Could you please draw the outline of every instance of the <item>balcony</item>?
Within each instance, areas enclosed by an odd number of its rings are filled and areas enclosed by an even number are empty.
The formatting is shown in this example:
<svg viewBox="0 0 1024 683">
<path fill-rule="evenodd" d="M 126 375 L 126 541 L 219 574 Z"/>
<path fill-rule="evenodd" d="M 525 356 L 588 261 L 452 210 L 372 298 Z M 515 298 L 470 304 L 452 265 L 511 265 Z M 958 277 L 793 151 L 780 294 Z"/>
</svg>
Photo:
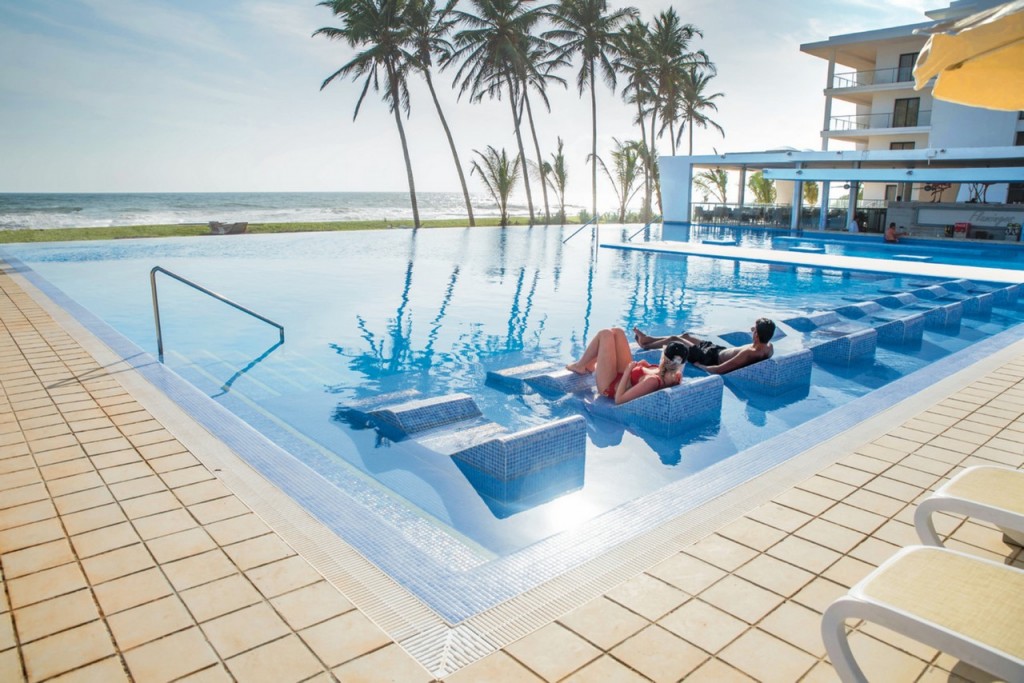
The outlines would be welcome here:
<svg viewBox="0 0 1024 683">
<path fill-rule="evenodd" d="M 891 68 L 850 72 L 834 74 L 831 88 L 839 89 L 881 85 L 886 85 L 913 81 L 912 67 Z"/>
<path fill-rule="evenodd" d="M 931 110 L 925 110 L 914 113 L 910 112 L 902 113 L 881 113 L 838 116 L 831 117 L 829 132 L 842 132 L 897 128 L 930 126 Z"/>
</svg>

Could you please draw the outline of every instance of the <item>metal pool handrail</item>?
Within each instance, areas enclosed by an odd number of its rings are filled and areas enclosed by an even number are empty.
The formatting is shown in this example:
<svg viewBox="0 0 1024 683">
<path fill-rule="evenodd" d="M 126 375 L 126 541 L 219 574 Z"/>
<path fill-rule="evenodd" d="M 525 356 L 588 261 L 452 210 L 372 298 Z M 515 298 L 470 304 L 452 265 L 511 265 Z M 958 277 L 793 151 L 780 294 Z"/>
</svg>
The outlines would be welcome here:
<svg viewBox="0 0 1024 683">
<path fill-rule="evenodd" d="M 569 241 L 573 237 L 585 228 L 593 223 L 596 225 L 597 217 L 596 217 L 580 226 L 574 233 L 562 241 L 563 244 Z"/>
<path fill-rule="evenodd" d="M 653 221 L 647 223 L 645 226 L 628 237 L 626 241 L 631 241 L 634 237 L 650 227 L 653 223 Z"/>
<path fill-rule="evenodd" d="M 223 302 L 279 329 L 280 343 L 284 343 L 284 330 L 283 326 L 208 289 L 161 267 L 157 266 L 151 269 L 150 275 L 154 317 L 156 328 L 159 359 L 163 359 L 163 346 L 156 281 L 156 273 L 161 272 L 197 290 Z"/>
</svg>

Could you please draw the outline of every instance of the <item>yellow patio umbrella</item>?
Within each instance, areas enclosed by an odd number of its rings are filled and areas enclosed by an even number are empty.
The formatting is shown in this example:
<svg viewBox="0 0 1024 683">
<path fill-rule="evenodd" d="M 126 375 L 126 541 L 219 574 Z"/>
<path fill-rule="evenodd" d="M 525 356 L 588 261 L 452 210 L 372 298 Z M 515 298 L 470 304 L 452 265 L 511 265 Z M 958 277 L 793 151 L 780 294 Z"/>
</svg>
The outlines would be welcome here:
<svg viewBox="0 0 1024 683">
<path fill-rule="evenodd" d="M 919 56 L 914 69 L 915 89 L 921 90 L 932 77 L 938 77 L 932 95 L 939 99 L 972 106 L 1003 110 L 1024 110 L 1024 0 L 1014 0 L 990 8 L 956 21 L 941 22 L 919 32 L 932 34 Z"/>
</svg>

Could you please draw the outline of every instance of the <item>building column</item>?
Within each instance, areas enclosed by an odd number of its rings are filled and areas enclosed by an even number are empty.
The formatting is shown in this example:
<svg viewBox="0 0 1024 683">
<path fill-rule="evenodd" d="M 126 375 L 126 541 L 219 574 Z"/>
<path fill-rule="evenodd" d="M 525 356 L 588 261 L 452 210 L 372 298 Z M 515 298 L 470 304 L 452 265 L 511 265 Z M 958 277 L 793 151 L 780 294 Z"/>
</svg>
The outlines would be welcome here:
<svg viewBox="0 0 1024 683">
<path fill-rule="evenodd" d="M 829 192 L 831 183 L 828 181 L 822 181 L 819 196 L 819 200 L 821 208 L 818 225 L 818 230 L 823 231 L 826 229 L 827 225 L 829 198 Z"/>
<path fill-rule="evenodd" d="M 792 207 L 791 218 L 791 231 L 795 233 L 800 230 L 800 222 L 802 207 L 803 181 L 798 180 L 793 183 Z M 801 165 L 797 163 L 797 169 Z"/>
<path fill-rule="evenodd" d="M 739 208 L 742 212 L 745 200 L 746 177 L 747 169 L 746 164 L 740 167 L 739 187 L 738 200 Z"/>
<path fill-rule="evenodd" d="M 857 208 L 857 196 L 859 188 L 859 183 L 856 181 L 851 181 L 850 185 L 848 207 L 846 219 L 846 226 L 855 217 Z"/>
<path fill-rule="evenodd" d="M 825 104 L 824 117 L 822 131 L 822 151 L 828 151 L 829 138 L 825 133 L 830 130 L 830 124 L 832 104 L 832 96 L 828 94 L 832 87 L 835 71 L 835 56 L 834 52 L 828 63 L 827 80 L 825 90 L 826 94 L 825 99 Z"/>
</svg>

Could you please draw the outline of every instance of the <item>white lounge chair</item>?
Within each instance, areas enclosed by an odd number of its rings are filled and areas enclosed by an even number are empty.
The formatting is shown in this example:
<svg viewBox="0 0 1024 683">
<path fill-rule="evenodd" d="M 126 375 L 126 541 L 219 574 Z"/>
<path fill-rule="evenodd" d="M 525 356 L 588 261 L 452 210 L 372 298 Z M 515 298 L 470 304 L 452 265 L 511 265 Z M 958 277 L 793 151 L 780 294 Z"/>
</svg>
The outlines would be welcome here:
<svg viewBox="0 0 1024 683">
<path fill-rule="evenodd" d="M 914 519 L 918 534 L 924 544 L 935 546 L 942 546 L 931 516 L 936 512 L 946 512 L 973 517 L 995 524 L 1002 529 L 1008 540 L 1018 545 L 1024 545 L 1024 471 L 994 466 L 977 466 L 967 468 L 958 474 L 918 505 Z"/>
<path fill-rule="evenodd" d="M 823 614 L 821 628 L 826 649 L 840 679 L 846 683 L 864 683 L 868 680 L 855 661 L 848 640 L 845 624 L 846 619 L 865 619 L 915 639 L 1007 681 L 1024 682 L 1024 570 L 944 548 L 911 546 L 902 549 L 829 606 Z"/>
</svg>

